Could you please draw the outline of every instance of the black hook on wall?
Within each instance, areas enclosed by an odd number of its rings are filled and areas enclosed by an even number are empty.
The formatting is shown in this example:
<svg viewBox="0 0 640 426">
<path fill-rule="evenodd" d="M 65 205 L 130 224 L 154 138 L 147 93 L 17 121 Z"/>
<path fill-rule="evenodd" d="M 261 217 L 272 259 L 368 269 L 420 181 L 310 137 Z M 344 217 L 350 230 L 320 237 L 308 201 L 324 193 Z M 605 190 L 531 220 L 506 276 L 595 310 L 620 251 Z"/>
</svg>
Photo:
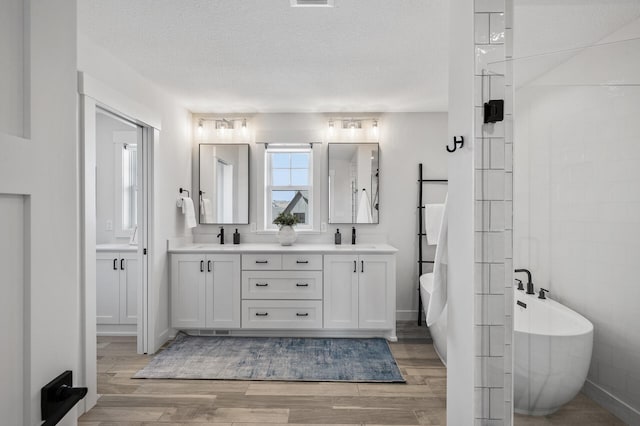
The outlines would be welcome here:
<svg viewBox="0 0 640 426">
<path fill-rule="evenodd" d="M 449 153 L 453 153 L 454 152 L 458 149 L 458 144 L 461 149 L 464 145 L 464 137 L 462 136 L 454 136 L 453 140 L 454 144 L 453 148 L 450 148 L 447 144 L 446 149 Z"/>
</svg>

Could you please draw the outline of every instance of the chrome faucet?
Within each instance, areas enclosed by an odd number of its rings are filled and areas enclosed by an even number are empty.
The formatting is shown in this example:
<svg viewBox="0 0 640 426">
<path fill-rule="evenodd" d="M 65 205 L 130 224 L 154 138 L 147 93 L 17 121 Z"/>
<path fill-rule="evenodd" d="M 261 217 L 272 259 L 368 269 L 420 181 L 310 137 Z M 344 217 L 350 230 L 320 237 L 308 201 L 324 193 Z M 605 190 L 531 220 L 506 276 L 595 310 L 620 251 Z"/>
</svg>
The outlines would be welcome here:
<svg viewBox="0 0 640 426">
<path fill-rule="evenodd" d="M 530 271 L 526 269 L 515 269 L 514 273 L 519 273 L 523 272 L 527 274 L 528 278 L 527 286 L 527 290 L 526 293 L 529 294 L 534 294 L 534 286 L 532 280 L 532 275 Z"/>
</svg>

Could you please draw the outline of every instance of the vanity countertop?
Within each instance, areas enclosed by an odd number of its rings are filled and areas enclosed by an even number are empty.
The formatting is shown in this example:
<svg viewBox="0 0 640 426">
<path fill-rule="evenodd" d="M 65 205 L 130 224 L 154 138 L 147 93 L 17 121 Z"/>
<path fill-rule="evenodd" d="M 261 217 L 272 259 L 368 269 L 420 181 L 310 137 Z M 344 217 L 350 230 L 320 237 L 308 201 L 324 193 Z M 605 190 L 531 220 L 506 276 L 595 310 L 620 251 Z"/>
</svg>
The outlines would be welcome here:
<svg viewBox="0 0 640 426">
<path fill-rule="evenodd" d="M 120 243 L 122 244 L 96 244 L 96 252 L 111 252 L 115 251 L 120 252 L 135 252 L 139 249 L 137 245 L 132 245 L 126 244 Z"/>
<path fill-rule="evenodd" d="M 365 243 L 353 245 L 349 244 L 338 245 L 330 244 L 296 244 L 289 246 L 283 246 L 279 244 L 257 243 L 251 243 L 235 245 L 231 244 L 223 244 L 189 244 L 182 246 L 169 249 L 169 253 L 281 253 L 285 254 L 308 253 L 336 254 L 347 253 L 390 254 L 399 251 L 394 247 L 387 244 L 369 244 Z"/>
</svg>

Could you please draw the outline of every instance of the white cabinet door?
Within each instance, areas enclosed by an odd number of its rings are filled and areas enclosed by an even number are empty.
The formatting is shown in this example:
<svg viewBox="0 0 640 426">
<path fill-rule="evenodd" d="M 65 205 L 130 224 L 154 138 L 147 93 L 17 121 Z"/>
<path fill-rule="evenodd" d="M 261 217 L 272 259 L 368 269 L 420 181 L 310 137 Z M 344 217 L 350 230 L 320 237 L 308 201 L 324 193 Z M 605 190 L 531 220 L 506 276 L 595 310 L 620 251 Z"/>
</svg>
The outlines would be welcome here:
<svg viewBox="0 0 640 426">
<path fill-rule="evenodd" d="M 139 263 L 137 253 L 133 252 L 122 252 L 118 263 L 120 280 L 120 324 L 137 324 L 137 308 L 139 275 Z"/>
<path fill-rule="evenodd" d="M 358 329 L 358 274 L 357 265 L 358 257 L 354 255 L 324 255 L 324 311 L 323 320 L 324 328 L 335 329 Z"/>
<path fill-rule="evenodd" d="M 98 252 L 96 255 L 96 308 L 97 324 L 118 324 L 120 319 L 119 314 L 120 293 L 119 280 L 119 257 L 117 252 Z"/>
<path fill-rule="evenodd" d="M 172 326 L 176 328 L 201 328 L 205 326 L 205 281 L 206 273 L 204 256 L 196 254 L 175 254 L 171 256 L 171 306 Z"/>
<path fill-rule="evenodd" d="M 358 295 L 359 329 L 388 329 L 393 327 L 395 306 L 395 287 L 390 284 L 394 282 L 395 274 L 395 264 L 393 256 L 383 255 L 360 255 L 358 263 L 359 280 Z"/>
<path fill-rule="evenodd" d="M 205 258 L 206 276 L 206 305 L 205 309 L 206 313 L 206 317 L 205 326 L 215 328 L 240 328 L 240 291 L 241 287 L 240 276 L 240 255 L 210 255 Z"/>
</svg>

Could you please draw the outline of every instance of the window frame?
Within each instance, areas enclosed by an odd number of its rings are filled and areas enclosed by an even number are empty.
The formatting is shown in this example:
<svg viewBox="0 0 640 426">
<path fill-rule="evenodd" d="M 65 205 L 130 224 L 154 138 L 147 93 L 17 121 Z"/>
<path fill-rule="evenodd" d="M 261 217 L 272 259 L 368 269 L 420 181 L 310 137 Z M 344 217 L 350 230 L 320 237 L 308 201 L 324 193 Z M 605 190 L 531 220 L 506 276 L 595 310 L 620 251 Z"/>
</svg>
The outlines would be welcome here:
<svg viewBox="0 0 640 426">
<path fill-rule="evenodd" d="M 258 209 L 255 230 L 256 234 L 274 234 L 278 232 L 279 227 L 269 222 L 267 208 L 271 208 L 269 203 L 271 198 L 270 191 L 268 194 L 270 179 L 270 164 L 268 164 L 269 157 L 268 153 L 277 149 L 286 152 L 301 151 L 310 153 L 309 168 L 309 225 L 295 225 L 296 231 L 301 234 L 318 234 L 321 230 L 320 220 L 321 216 L 320 207 L 322 203 L 320 199 L 322 182 L 321 169 L 322 152 L 319 142 L 306 142 L 276 143 L 256 142 L 257 147 L 256 152 L 256 186 L 258 190 L 256 196 Z M 291 186 L 284 189 L 290 190 Z"/>
</svg>

